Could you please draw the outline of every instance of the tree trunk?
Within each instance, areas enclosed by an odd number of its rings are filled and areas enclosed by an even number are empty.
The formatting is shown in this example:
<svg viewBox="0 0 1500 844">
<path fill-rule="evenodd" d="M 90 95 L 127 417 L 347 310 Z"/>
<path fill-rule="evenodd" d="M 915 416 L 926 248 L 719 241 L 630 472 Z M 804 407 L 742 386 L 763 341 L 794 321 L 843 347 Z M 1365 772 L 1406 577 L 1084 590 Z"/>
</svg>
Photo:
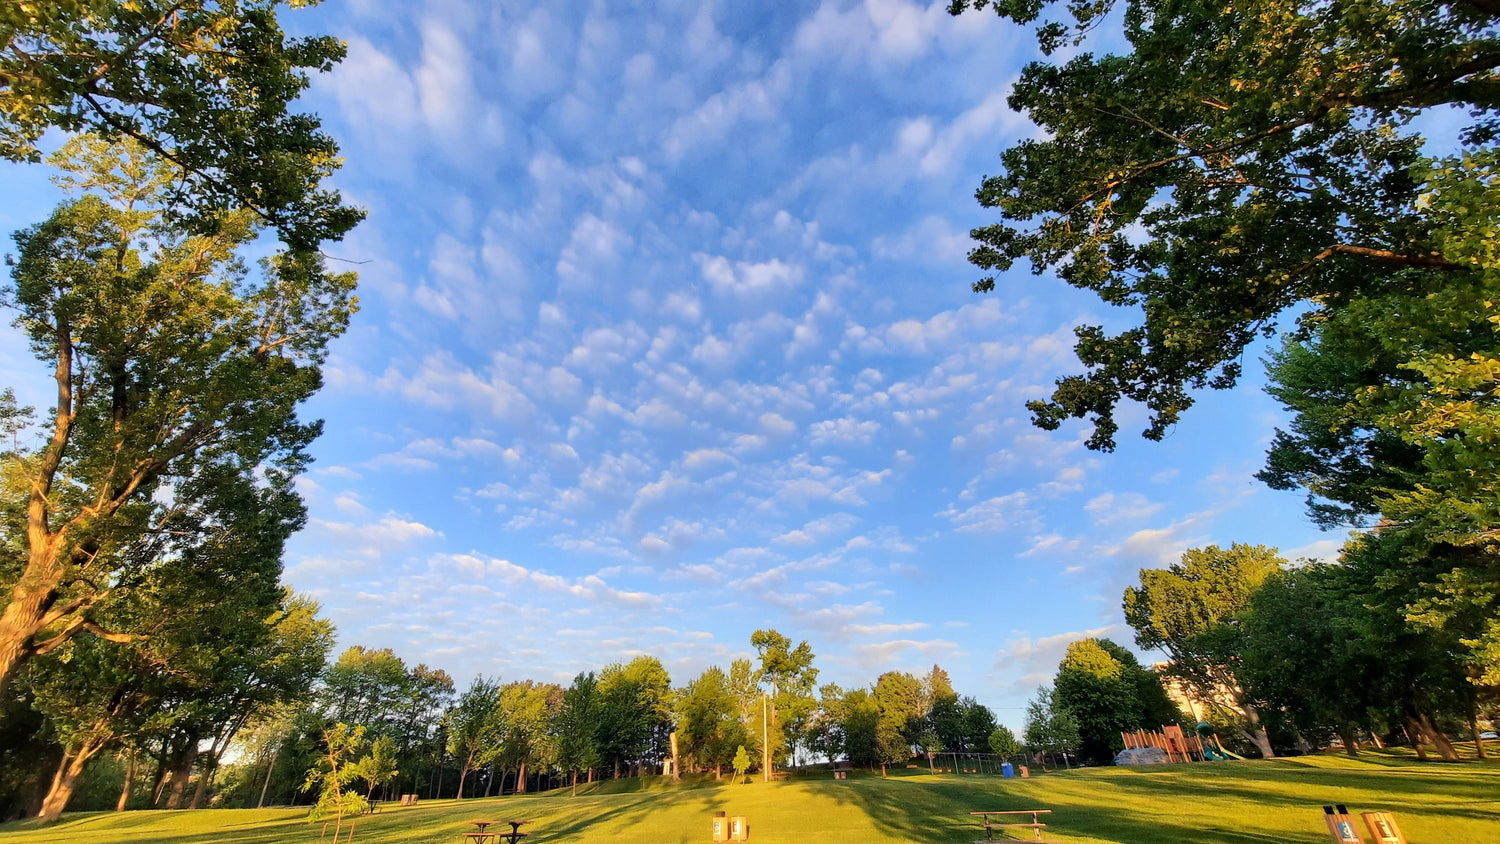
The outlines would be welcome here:
<svg viewBox="0 0 1500 844">
<path fill-rule="evenodd" d="M 594 767 L 590 766 L 587 773 L 587 783 L 591 784 L 594 780 Z"/>
<path fill-rule="evenodd" d="M 1471 708 L 1469 723 L 1470 729 L 1476 752 L 1477 759 L 1483 760 L 1487 758 L 1483 739 L 1478 724 L 1478 713 L 1477 708 Z"/>
<path fill-rule="evenodd" d="M 89 740 L 83 746 L 78 753 L 71 756 L 65 755 L 54 776 L 48 792 L 43 801 L 39 817 L 43 823 L 57 820 L 65 809 L 73 793 L 77 783 L 88 762 L 103 745 L 103 741 Z"/>
<path fill-rule="evenodd" d="M 1403 728 L 1407 735 L 1408 742 L 1412 745 L 1419 761 L 1427 762 L 1428 758 L 1423 742 L 1424 735 L 1420 726 L 1413 717 L 1407 716 L 1407 725 Z"/>
<path fill-rule="evenodd" d="M 10 680 L 25 661 L 35 654 L 35 637 L 62 576 L 62 567 L 56 555 L 54 540 L 46 525 L 46 509 L 33 501 L 28 510 L 28 542 L 30 551 L 26 568 L 11 590 L 4 611 L 0 615 L 0 700 L 6 697 Z"/>
<path fill-rule="evenodd" d="M 1248 703 L 1241 702 L 1240 706 L 1252 727 L 1249 737 L 1264 758 L 1275 758 L 1276 755 L 1272 747 L 1268 736 L 1255 707 Z"/>
<path fill-rule="evenodd" d="M 1385 749 L 1386 746 L 1378 732 L 1371 730 L 1370 734 L 1372 742 L 1377 749 Z"/>
<path fill-rule="evenodd" d="M 1358 751 L 1353 729 L 1349 727 L 1340 727 L 1338 733 L 1343 743 L 1346 754 L 1351 757 L 1358 757 Z"/>
<path fill-rule="evenodd" d="M 487 798 L 491 796 L 492 788 L 494 784 L 494 766 L 492 764 L 486 767 L 489 774 L 487 778 L 486 783 L 484 797 Z"/>
<path fill-rule="evenodd" d="M 217 771 L 217 755 L 216 753 L 200 775 L 189 808 L 198 809 L 202 807 L 202 801 Z"/>
<path fill-rule="evenodd" d="M 1419 716 L 1419 724 L 1430 738 L 1444 761 L 1449 762 L 1459 762 L 1459 757 L 1456 750 L 1445 734 L 1438 730 L 1428 714 L 1424 713 Z"/>
<path fill-rule="evenodd" d="M 133 787 L 136 767 L 136 753 L 132 750 L 126 757 L 126 770 L 122 789 L 116 805 L 116 811 L 121 812 L 125 810 Z"/>
<path fill-rule="evenodd" d="M 469 770 L 467 767 L 461 768 L 461 774 L 456 799 L 463 799 L 464 784 Z"/>
<path fill-rule="evenodd" d="M 151 791 L 150 807 L 154 808 L 158 806 L 165 787 L 168 774 L 170 748 L 167 742 L 163 740 L 161 749 L 156 758 L 156 769 L 154 773 Z"/>
<path fill-rule="evenodd" d="M 620 775 L 620 761 L 617 757 L 614 761 L 613 779 L 617 780 L 621 778 Z"/>
<path fill-rule="evenodd" d="M 571 785 L 571 796 L 576 796 L 577 774 L 576 770 L 572 772 Z"/>
<path fill-rule="evenodd" d="M 520 765 L 516 782 L 516 786 L 515 790 L 517 794 L 526 794 L 526 763 L 523 761 Z"/>
<path fill-rule="evenodd" d="M 670 742 L 672 766 L 672 778 L 673 782 L 680 782 L 680 771 L 677 735 L 676 731 L 672 731 L 669 738 Z"/>
<path fill-rule="evenodd" d="M 197 740 L 190 740 L 181 753 L 171 771 L 171 780 L 166 809 L 174 810 L 182 808 L 185 791 L 198 755 Z"/>
</svg>

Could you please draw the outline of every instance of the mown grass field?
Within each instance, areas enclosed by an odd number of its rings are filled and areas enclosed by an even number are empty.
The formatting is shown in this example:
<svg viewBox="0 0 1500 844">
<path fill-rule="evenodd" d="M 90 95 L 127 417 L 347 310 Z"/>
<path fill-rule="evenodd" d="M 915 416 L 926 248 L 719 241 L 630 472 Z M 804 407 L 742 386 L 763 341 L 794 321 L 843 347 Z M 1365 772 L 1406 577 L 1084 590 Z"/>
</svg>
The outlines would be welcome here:
<svg viewBox="0 0 1500 844">
<path fill-rule="evenodd" d="M 1381 809 L 1395 812 L 1411 844 L 1493 844 L 1500 841 L 1500 763 L 1424 764 L 1395 752 L 1354 759 L 1326 756 L 1280 760 L 1061 771 L 1025 780 L 903 772 L 886 779 L 861 771 L 839 782 L 827 774 L 798 776 L 783 782 L 737 785 L 698 778 L 675 787 L 659 778 L 602 783 L 580 788 L 575 798 L 563 790 L 537 795 L 426 802 L 416 807 L 394 807 L 359 820 L 353 840 L 367 844 L 460 844 L 470 818 L 530 818 L 528 844 L 589 841 L 613 844 L 710 841 L 710 818 L 716 809 L 748 817 L 752 843 L 863 844 L 867 842 L 970 842 L 984 836 L 968 812 L 979 809 L 1054 809 L 1047 838 L 1064 842 L 1328 842 L 1320 805 L 1343 802 L 1354 812 Z M 0 844 L 44 844 L 48 842 L 224 842 L 228 844 L 307 844 L 318 841 L 321 826 L 307 823 L 305 808 L 73 814 L 44 829 L 25 822 L 0 826 Z"/>
</svg>

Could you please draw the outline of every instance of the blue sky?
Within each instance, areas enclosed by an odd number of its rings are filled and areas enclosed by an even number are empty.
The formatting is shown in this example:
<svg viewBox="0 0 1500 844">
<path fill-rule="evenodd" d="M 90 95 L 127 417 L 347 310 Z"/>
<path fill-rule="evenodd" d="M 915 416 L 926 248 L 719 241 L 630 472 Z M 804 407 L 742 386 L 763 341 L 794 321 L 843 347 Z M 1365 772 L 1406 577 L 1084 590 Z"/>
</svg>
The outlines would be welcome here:
<svg viewBox="0 0 1500 844">
<path fill-rule="evenodd" d="M 1162 444 L 1138 439 L 1144 413 L 1127 409 L 1116 454 L 1087 452 L 1080 424 L 1050 434 L 1030 427 L 1023 405 L 1074 370 L 1072 326 L 1131 319 L 1051 277 L 1016 268 L 987 297 L 971 294 L 967 230 L 992 220 L 972 194 L 1004 147 L 1037 131 L 1003 102 L 1034 42 L 987 13 L 962 17 L 902 0 L 760 4 L 661 2 L 627 10 L 598 3 L 330 2 L 282 16 L 291 31 L 334 33 L 349 43 L 349 58 L 305 98 L 341 142 L 347 162 L 336 183 L 370 218 L 330 254 L 360 262 L 362 309 L 328 365 L 327 386 L 307 410 L 327 423 L 303 488 L 312 518 L 288 552 L 288 580 L 321 600 L 343 643 L 392 647 L 408 661 L 442 665 L 464 683 L 476 673 L 558 680 L 645 652 L 660 657 L 680 684 L 708 665 L 750 654 L 749 633 L 767 625 L 812 644 L 825 680 L 860 686 L 889 668 L 923 671 L 936 662 L 1010 725 L 1072 639 L 1093 633 L 1128 642 L 1119 597 L 1141 567 L 1163 566 L 1195 544 L 1263 541 L 1291 556 L 1330 554 L 1342 537 L 1320 533 L 1302 518 L 1300 496 L 1268 490 L 1253 479 L 1280 412 L 1259 389 L 1260 367 L 1236 390 L 1206 396 Z M 41 219 L 58 199 L 41 166 L 0 169 L 0 224 L 7 232 Z M 0 338 L 0 364 L 31 402 L 46 407 L 45 372 L 10 328 Z"/>
</svg>

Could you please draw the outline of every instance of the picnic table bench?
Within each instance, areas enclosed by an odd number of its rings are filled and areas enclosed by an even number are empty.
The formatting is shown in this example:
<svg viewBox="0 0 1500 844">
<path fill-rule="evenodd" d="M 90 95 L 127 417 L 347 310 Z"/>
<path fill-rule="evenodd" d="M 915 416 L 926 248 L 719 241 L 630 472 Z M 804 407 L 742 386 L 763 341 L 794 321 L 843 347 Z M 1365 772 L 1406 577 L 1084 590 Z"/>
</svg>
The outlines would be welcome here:
<svg viewBox="0 0 1500 844">
<path fill-rule="evenodd" d="M 533 822 L 529 820 L 471 820 L 467 822 L 475 825 L 477 831 L 464 833 L 465 840 L 471 844 L 497 844 L 502 839 L 511 844 L 518 844 L 528 833 L 520 831 L 520 826 Z M 503 823 L 511 826 L 510 832 L 489 831 L 487 827 Z"/>
<path fill-rule="evenodd" d="M 1032 828 L 1035 842 L 1046 842 L 1042 837 L 1042 830 L 1048 825 L 1039 819 L 1040 814 L 1050 814 L 1052 810 L 1037 809 L 1032 810 L 976 811 L 969 814 L 982 817 L 983 828 L 986 833 L 986 838 L 975 844 L 987 844 L 994 841 L 993 834 L 995 829 L 1007 830 L 1013 828 Z M 1028 816 L 1032 819 L 1028 822 L 1014 822 L 992 821 L 990 816 Z"/>
</svg>

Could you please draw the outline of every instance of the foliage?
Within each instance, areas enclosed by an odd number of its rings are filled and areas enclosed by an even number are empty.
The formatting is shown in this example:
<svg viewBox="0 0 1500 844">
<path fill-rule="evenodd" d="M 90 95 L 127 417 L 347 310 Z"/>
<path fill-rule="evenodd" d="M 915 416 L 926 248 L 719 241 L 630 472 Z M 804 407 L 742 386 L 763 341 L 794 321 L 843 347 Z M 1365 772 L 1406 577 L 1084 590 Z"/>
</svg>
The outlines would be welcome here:
<svg viewBox="0 0 1500 844">
<path fill-rule="evenodd" d="M 1056 704 L 1053 687 L 1043 687 L 1038 689 L 1035 697 L 1027 704 L 1025 725 L 1023 735 L 1027 747 L 1037 751 L 1052 753 L 1076 752 L 1081 741 L 1078 721 L 1070 711 Z"/>
<path fill-rule="evenodd" d="M 1095 426 L 1088 445 L 1107 450 L 1114 446 L 1116 406 L 1122 398 L 1143 403 L 1151 411 L 1146 437 L 1159 440 L 1192 403 L 1192 389 L 1231 387 L 1240 376 L 1242 353 L 1256 338 L 1274 330 L 1278 316 L 1302 302 L 1315 314 L 1337 311 L 1354 297 L 1466 270 L 1473 258 L 1445 237 L 1443 219 L 1424 213 L 1423 198 L 1432 178 L 1409 120 L 1428 108 L 1465 110 L 1476 118 L 1463 132 L 1466 142 L 1483 146 L 1495 136 L 1494 95 L 1500 47 L 1494 25 L 1500 10 L 1486 0 L 1456 3 L 1398 0 L 1363 3 L 1294 4 L 1264 0 L 1186 6 L 1157 0 L 1055 4 L 1038 0 L 953 0 L 950 12 L 988 6 L 1020 25 L 1034 25 L 1045 53 L 1079 41 L 1096 27 L 1120 21 L 1130 50 L 1123 55 L 1080 54 L 1064 63 L 1033 62 L 1015 85 L 1008 103 L 1041 127 L 1041 133 L 1002 152 L 1002 174 L 985 179 L 977 198 L 1005 221 L 976 230 L 971 261 L 984 269 L 1005 270 L 1022 258 L 1113 305 L 1138 308 L 1144 322 L 1111 336 L 1098 326 L 1080 326 L 1075 350 L 1088 372 L 1061 379 L 1050 400 L 1030 402 L 1036 424 L 1051 430 L 1068 418 L 1089 418 Z M 1073 23 L 1044 15 L 1065 8 Z"/>
<path fill-rule="evenodd" d="M 1495 492 L 1493 467 L 1500 464 L 1500 304 L 1500 264 L 1493 252 L 1500 229 L 1500 157 L 1491 149 L 1433 163 L 1421 201 L 1424 215 L 1441 222 L 1437 230 L 1445 253 L 1460 255 L 1475 272 L 1452 273 L 1441 279 L 1417 279 L 1359 298 L 1288 339 L 1268 368 L 1272 383 L 1268 389 L 1293 415 L 1289 431 L 1279 431 L 1262 478 L 1277 489 L 1306 488 L 1313 517 L 1326 525 L 1380 520 L 1381 542 L 1398 542 L 1404 549 L 1403 568 L 1421 577 L 1404 596 L 1406 621 L 1461 639 L 1480 679 L 1493 685 L 1500 675 L 1500 567 L 1494 562 L 1500 550 L 1500 496 Z"/>
<path fill-rule="evenodd" d="M 370 753 L 359 760 L 356 764 L 357 777 L 367 783 L 366 799 L 370 798 L 376 788 L 385 784 L 398 776 L 395 742 L 391 736 L 379 736 L 371 744 Z"/>
<path fill-rule="evenodd" d="M 1200 701 L 1212 707 L 1227 707 L 1243 713 L 1250 727 L 1248 736 L 1265 756 L 1275 755 L 1264 730 L 1254 700 L 1248 697 L 1237 672 L 1242 646 L 1238 617 L 1265 579 L 1285 565 L 1272 548 L 1235 544 L 1224 550 L 1215 545 L 1186 551 L 1180 561 L 1163 570 L 1140 570 L 1141 586 L 1127 588 L 1124 594 L 1124 612 L 1127 623 L 1135 630 L 1137 644 L 1143 648 L 1160 648 L 1172 656 L 1168 673 L 1185 681 Z"/>
<path fill-rule="evenodd" d="M 543 763 L 555 754 L 555 747 L 549 732 L 549 722 L 553 712 L 561 706 L 563 690 L 555 684 L 540 684 L 527 681 L 507 684 L 500 691 L 499 701 L 500 745 L 495 761 L 505 770 L 517 771 L 516 787 L 518 792 L 526 792 L 526 767 Z"/>
<path fill-rule="evenodd" d="M 881 674 L 871 694 L 879 713 L 875 728 L 875 755 L 883 769 L 889 765 L 906 764 L 912 758 L 912 749 L 921 727 L 923 686 L 920 681 L 909 673 L 892 671 Z"/>
<path fill-rule="evenodd" d="M 748 782 L 748 776 L 746 776 L 751 764 L 750 758 L 743 745 L 739 745 L 732 760 L 733 769 L 737 778 L 742 777 Z"/>
<path fill-rule="evenodd" d="M 447 752 L 460 760 L 460 778 L 458 796 L 462 798 L 464 783 L 469 773 L 492 760 L 499 749 L 497 745 L 499 682 L 480 676 L 475 678 L 444 718 L 447 735 Z"/>
<path fill-rule="evenodd" d="M 988 746 L 990 752 L 1003 757 L 1008 757 L 1020 754 L 1023 749 L 1020 742 L 1012 731 L 1007 727 L 1001 725 L 996 727 L 989 737 Z"/>
<path fill-rule="evenodd" d="M 592 672 L 584 673 L 580 672 L 563 694 L 561 706 L 551 722 L 556 748 L 556 762 L 561 771 L 572 773 L 575 790 L 578 772 L 593 768 L 599 762 L 598 729 L 600 704 L 597 679 Z"/>
<path fill-rule="evenodd" d="M 1140 706 L 1135 683 L 1125 675 L 1124 666 L 1095 639 L 1084 639 L 1070 643 L 1062 660 L 1053 685 L 1053 705 L 1070 713 L 1078 724 L 1080 756 L 1091 763 L 1106 765 L 1123 746 L 1120 733 L 1139 728 L 1141 719 Z"/>
<path fill-rule="evenodd" d="M 778 763 L 785 762 L 783 748 L 793 751 L 806 741 L 810 720 L 816 707 L 814 693 L 819 670 L 813 667 L 814 653 L 805 639 L 793 648 L 789 639 L 773 629 L 755 631 L 749 640 L 759 656 L 761 681 L 770 685 L 773 720 L 781 740 L 773 745 L 772 760 Z"/>
<path fill-rule="evenodd" d="M 189 234 L 169 224 L 167 202 L 176 171 L 137 147 L 84 138 L 67 143 L 56 160 L 86 194 L 59 207 L 47 221 L 16 234 L 19 253 L 6 296 L 39 361 L 56 374 L 57 398 L 38 443 L 6 457 L 7 488 L 23 490 L 0 503 L 2 533 L 19 547 L 18 560 L 0 570 L 7 601 L 0 621 L 0 685 L 27 659 L 55 649 L 83 630 L 120 641 L 129 631 L 109 631 L 98 622 L 110 605 L 144 582 L 158 560 L 212 555 L 224 518 L 257 519 L 245 502 L 254 497 L 266 511 L 264 534 L 241 533 L 242 541 L 279 543 L 303 518 L 292 481 L 308 460 L 304 451 L 321 427 L 298 420 L 296 406 L 318 390 L 327 344 L 342 332 L 355 307 L 353 274 L 328 274 L 316 253 L 282 252 L 263 261 L 253 275 L 235 252 L 257 234 L 248 214 L 230 215 L 214 235 Z"/>
<path fill-rule="evenodd" d="M 367 800 L 350 786 L 361 777 L 360 766 L 356 759 L 364 745 L 364 728 L 358 726 L 351 728 L 341 723 L 325 730 L 323 752 L 318 765 L 308 773 L 308 783 L 320 788 L 319 799 L 308 815 L 309 821 L 317 821 L 333 816 L 341 823 L 346 815 L 360 815 L 368 809 Z"/>
<path fill-rule="evenodd" d="M 656 657 L 640 656 L 625 665 L 616 664 L 605 667 L 599 678 L 599 719 L 597 741 L 602 762 L 616 765 L 637 763 L 649 756 L 653 763 L 658 763 L 665 752 L 666 737 L 670 732 L 670 677 Z"/>
<path fill-rule="evenodd" d="M 750 736 L 741 717 L 740 710 L 726 674 L 716 666 L 711 666 L 687 686 L 678 699 L 678 730 L 682 753 L 696 766 L 719 769 L 732 763 L 735 747 L 751 742 Z"/>
<path fill-rule="evenodd" d="M 203 234 L 242 209 L 252 209 L 296 248 L 315 248 L 320 241 L 339 238 L 363 216 L 320 183 L 339 166 L 338 148 L 312 115 L 289 112 L 290 105 L 308 85 L 308 71 L 326 72 L 346 55 L 345 45 L 332 36 L 287 39 L 275 15 L 282 0 L 56 0 L 40 3 L 7 3 L 0 7 L 0 159 L 37 160 L 42 134 L 54 127 L 71 133 L 90 131 L 132 140 L 174 164 L 180 175 L 165 187 L 165 202 L 176 214 L 189 211 Z M 294 9 L 317 0 L 288 0 Z"/>
</svg>

